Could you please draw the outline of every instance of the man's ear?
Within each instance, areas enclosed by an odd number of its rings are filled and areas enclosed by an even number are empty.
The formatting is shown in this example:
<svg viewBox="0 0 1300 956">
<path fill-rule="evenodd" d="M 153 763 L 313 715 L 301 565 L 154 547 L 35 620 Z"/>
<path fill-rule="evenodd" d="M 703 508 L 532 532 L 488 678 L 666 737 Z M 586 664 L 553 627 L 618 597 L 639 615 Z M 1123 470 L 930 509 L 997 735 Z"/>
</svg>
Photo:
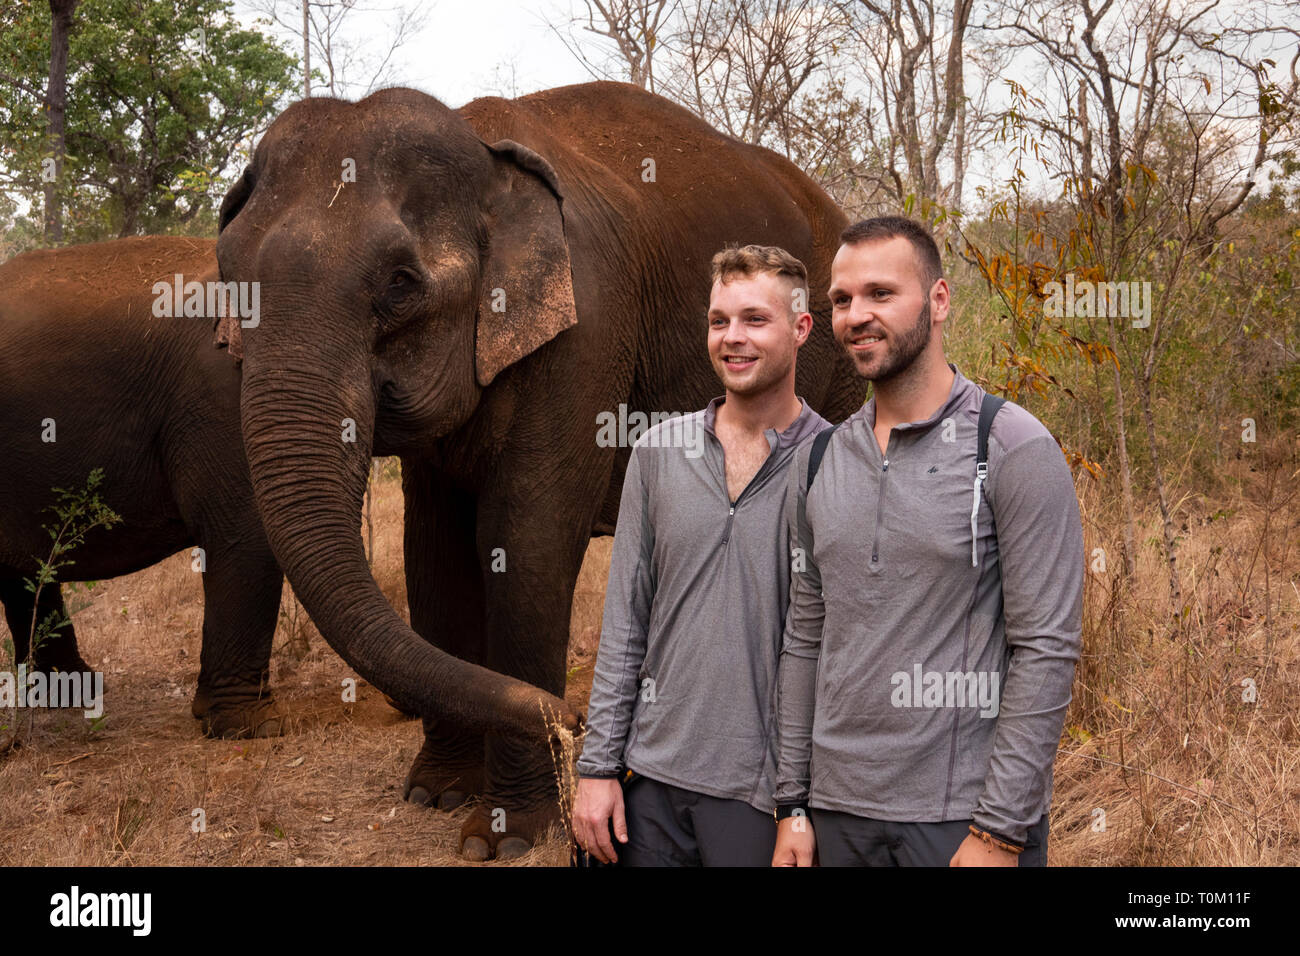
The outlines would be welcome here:
<svg viewBox="0 0 1300 956">
<path fill-rule="evenodd" d="M 948 316 L 950 307 L 950 290 L 945 278 L 939 278 L 931 288 L 930 297 L 933 301 L 932 312 L 932 320 L 942 325 Z"/>
<path fill-rule="evenodd" d="M 811 313 L 804 312 L 797 316 L 795 322 L 796 328 L 797 348 L 805 344 L 810 334 L 815 321 Z"/>
<path fill-rule="evenodd" d="M 493 157 L 496 185 L 488 210 L 489 245 L 482 268 L 482 291 L 477 318 L 475 351 L 476 373 L 479 384 L 486 387 L 500 371 L 528 355 L 577 322 L 569 249 L 564 232 L 561 192 L 553 167 L 534 151 L 511 140 L 502 140 L 488 147 Z"/>
</svg>

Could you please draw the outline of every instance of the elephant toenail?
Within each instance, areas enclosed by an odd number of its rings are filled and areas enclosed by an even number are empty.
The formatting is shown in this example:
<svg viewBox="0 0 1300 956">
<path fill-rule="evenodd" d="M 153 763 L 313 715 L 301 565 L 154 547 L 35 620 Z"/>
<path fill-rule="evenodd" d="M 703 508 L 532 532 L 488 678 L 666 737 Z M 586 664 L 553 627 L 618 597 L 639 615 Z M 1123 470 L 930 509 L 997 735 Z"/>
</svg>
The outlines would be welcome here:
<svg viewBox="0 0 1300 956">
<path fill-rule="evenodd" d="M 468 796 L 466 792 L 457 790 L 446 790 L 439 795 L 436 803 L 437 809 L 447 811 L 455 809 L 464 804 Z"/>
<path fill-rule="evenodd" d="M 476 836 L 467 837 L 462 847 L 462 855 L 467 859 L 474 862 L 482 862 L 488 860 L 491 855 L 487 842 L 483 838 Z"/>
<path fill-rule="evenodd" d="M 507 860 L 516 859 L 523 856 L 529 852 L 531 848 L 530 844 L 521 837 L 513 836 L 506 836 L 499 841 L 496 852 L 496 859 L 501 860 Z"/>
</svg>

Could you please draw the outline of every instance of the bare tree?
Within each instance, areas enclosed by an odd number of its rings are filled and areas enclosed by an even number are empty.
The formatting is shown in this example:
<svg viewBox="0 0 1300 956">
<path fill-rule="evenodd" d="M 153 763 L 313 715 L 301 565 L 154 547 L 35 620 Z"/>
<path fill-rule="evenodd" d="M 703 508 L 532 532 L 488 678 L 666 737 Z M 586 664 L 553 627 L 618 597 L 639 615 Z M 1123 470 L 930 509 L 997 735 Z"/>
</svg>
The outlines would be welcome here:
<svg viewBox="0 0 1300 956">
<path fill-rule="evenodd" d="M 624 80 L 655 92 L 654 56 L 666 24 L 671 21 L 678 11 L 680 0 L 581 0 L 581 12 L 573 6 L 565 24 L 548 23 L 558 38 L 595 79 Z"/>
<path fill-rule="evenodd" d="M 1045 106 L 1028 118 L 1046 141 L 1044 166 L 1063 183 L 1076 208 L 1080 242 L 1061 247 L 1062 262 L 1103 279 L 1157 275 L 1163 288 L 1173 290 L 1192 265 L 1214 249 L 1220 224 L 1243 204 L 1268 163 L 1295 145 L 1294 122 L 1300 100 L 1298 28 L 1289 24 L 1282 6 L 1265 3 L 1261 9 L 1220 9 L 1217 0 L 1188 5 L 1115 0 L 996 0 L 993 15 L 978 27 L 1001 40 L 1031 72 Z M 1118 364 L 1114 368 L 1116 430 L 1125 515 L 1125 561 L 1133 568 L 1135 524 L 1126 424 L 1125 389 L 1135 390 L 1145 435 L 1152 482 L 1161 517 L 1171 600 L 1180 601 L 1173 510 L 1168 497 L 1155 420 L 1158 403 L 1153 391 L 1162 357 L 1191 304 L 1158 297 L 1144 332 L 1125 328 L 1108 309 L 1103 330 L 1131 379 L 1126 384 Z M 1284 50 L 1283 68 L 1272 58 Z"/>
<path fill-rule="evenodd" d="M 786 155 L 847 205 L 861 207 L 860 194 L 878 191 L 871 174 L 872 150 L 862 145 L 870 140 L 867 111 L 859 100 L 846 92 L 852 67 L 846 14 L 837 6 L 798 0 L 575 0 L 566 14 L 549 20 L 552 29 L 593 78 L 630 81 L 674 100 L 718 128 L 748 142 L 764 145 Z"/>
<path fill-rule="evenodd" d="M 249 0 L 250 6 L 280 28 L 302 39 L 304 66 L 304 96 L 309 96 L 311 89 L 311 62 L 313 53 L 322 65 L 328 95 L 358 98 L 391 81 L 393 56 L 425 27 L 431 10 L 426 0 L 416 0 L 411 4 L 381 5 L 363 0 Z M 372 19 L 377 16 L 385 16 L 384 42 L 375 45 L 356 35 L 356 27 L 361 19 Z"/>
<path fill-rule="evenodd" d="M 855 34 L 873 62 L 881 79 L 880 91 L 890 138 L 901 150 L 905 168 L 899 171 L 890 152 L 890 173 L 900 194 L 914 192 L 920 199 L 934 203 L 942 196 L 959 202 L 968 147 L 968 108 L 964 80 L 964 46 L 974 0 L 954 0 L 950 10 L 943 10 L 932 0 L 861 0 L 850 6 Z M 940 160 L 949 153 L 952 157 L 953 175 L 946 186 L 940 183 Z"/>
<path fill-rule="evenodd" d="M 566 18 L 550 25 L 594 78 L 629 80 L 671 98 L 730 135 L 780 151 L 824 185 L 842 203 L 856 211 L 899 207 L 910 193 L 922 199 L 923 210 L 936 203 L 959 208 L 969 156 L 991 133 L 985 102 L 989 83 L 1004 63 L 993 44 L 972 50 L 967 34 L 976 0 L 957 0 L 950 10 L 932 0 L 844 0 L 828 3 L 805 0 L 577 0 Z M 975 94 L 968 97 L 964 78 L 972 68 L 976 73 Z"/>
<path fill-rule="evenodd" d="M 550 26 L 594 78 L 627 80 L 666 96 L 694 111 L 713 125 L 745 141 L 786 148 L 794 134 L 792 119 L 797 99 L 811 91 L 813 77 L 822 70 L 845 33 L 844 16 L 834 5 L 798 0 L 581 0 L 582 12 L 571 11 L 567 20 Z"/>
<path fill-rule="evenodd" d="M 770 146 L 788 155 L 794 134 L 793 115 L 800 98 L 813 92 L 815 78 L 823 74 L 838 45 L 844 42 L 847 26 L 842 12 L 833 5 L 803 0 L 701 0 L 684 13 L 665 42 L 672 54 L 661 71 L 660 89 L 717 127 L 746 142 Z"/>
<path fill-rule="evenodd" d="M 1077 165 L 1070 172 L 1073 186 L 1084 196 L 1094 196 L 1110 219 L 1121 225 L 1129 214 L 1130 170 L 1143 165 L 1154 128 L 1173 96 L 1189 101 L 1190 91 L 1203 87 L 1208 97 L 1217 84 L 1228 108 L 1215 111 L 1220 125 L 1253 126 L 1250 137 L 1259 145 L 1238 173 L 1236 189 L 1201 226 L 1210 239 L 1217 223 L 1237 209 L 1250 192 L 1269 156 L 1269 145 L 1293 116 L 1297 98 L 1294 47 L 1300 28 L 1287 24 L 1283 4 L 1263 4 L 1263 9 L 1232 11 L 1230 21 L 1217 16 L 1218 0 L 1177 8 L 1169 1 L 1147 5 L 1127 0 L 994 0 L 993 14 L 977 28 L 996 33 L 1008 49 L 1030 53 L 1022 62 L 1040 64 L 1035 77 L 1048 97 L 1049 109 L 1032 121 L 1055 140 L 1056 154 Z M 1278 83 L 1270 78 L 1277 49 L 1284 49 L 1291 64 L 1289 82 Z M 1263 43 L 1265 51 L 1250 52 Z"/>
</svg>

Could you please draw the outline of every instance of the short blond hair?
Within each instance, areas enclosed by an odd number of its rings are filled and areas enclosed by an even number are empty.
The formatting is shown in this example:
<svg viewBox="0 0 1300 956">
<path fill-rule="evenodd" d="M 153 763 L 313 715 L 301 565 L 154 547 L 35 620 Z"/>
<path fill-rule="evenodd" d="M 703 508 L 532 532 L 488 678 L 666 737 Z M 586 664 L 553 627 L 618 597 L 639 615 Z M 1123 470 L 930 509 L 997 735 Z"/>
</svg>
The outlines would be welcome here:
<svg viewBox="0 0 1300 956">
<path fill-rule="evenodd" d="M 737 277 L 751 277 L 758 274 L 769 274 L 790 279 L 793 288 L 802 290 L 804 302 L 808 302 L 808 288 L 807 269 L 801 261 L 780 247 L 750 244 L 742 247 L 729 247 L 715 254 L 711 263 L 711 281 L 726 283 Z M 797 314 L 792 302 L 791 314 Z"/>
</svg>

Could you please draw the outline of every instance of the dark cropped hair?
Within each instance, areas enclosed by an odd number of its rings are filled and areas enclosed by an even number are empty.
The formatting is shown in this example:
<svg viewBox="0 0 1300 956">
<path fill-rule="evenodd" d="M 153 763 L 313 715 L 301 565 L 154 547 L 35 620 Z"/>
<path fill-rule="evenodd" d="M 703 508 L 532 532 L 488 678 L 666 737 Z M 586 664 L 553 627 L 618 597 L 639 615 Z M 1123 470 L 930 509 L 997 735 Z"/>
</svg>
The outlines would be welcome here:
<svg viewBox="0 0 1300 956">
<path fill-rule="evenodd" d="M 901 237 L 907 239 L 913 247 L 924 292 L 928 292 L 935 282 L 944 277 L 943 268 L 938 248 L 930 231 L 921 223 L 901 216 L 881 216 L 858 221 L 846 228 L 840 236 L 841 243 L 849 245 Z"/>
</svg>

